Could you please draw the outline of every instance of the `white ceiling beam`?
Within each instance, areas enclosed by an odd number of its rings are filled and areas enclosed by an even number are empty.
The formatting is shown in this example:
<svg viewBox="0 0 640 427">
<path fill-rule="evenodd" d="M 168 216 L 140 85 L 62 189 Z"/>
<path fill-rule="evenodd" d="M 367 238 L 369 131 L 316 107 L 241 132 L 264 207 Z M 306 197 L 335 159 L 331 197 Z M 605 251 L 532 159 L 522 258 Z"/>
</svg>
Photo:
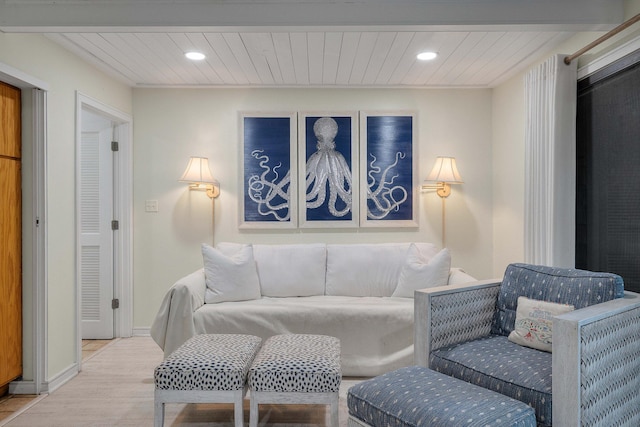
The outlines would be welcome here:
<svg viewBox="0 0 640 427">
<path fill-rule="evenodd" d="M 204 2 L 200 0 L 0 0 L 0 30 L 7 32 L 67 32 L 73 29 L 80 31 L 85 28 L 102 31 L 137 31 L 171 27 L 183 32 L 187 28 L 197 28 L 203 31 L 218 28 L 229 30 L 233 27 L 358 26 L 417 26 L 459 26 L 541 25 L 574 30 L 604 30 L 622 22 L 624 17 L 624 0 L 364 0 L 251 0 L 233 0 Z"/>
</svg>

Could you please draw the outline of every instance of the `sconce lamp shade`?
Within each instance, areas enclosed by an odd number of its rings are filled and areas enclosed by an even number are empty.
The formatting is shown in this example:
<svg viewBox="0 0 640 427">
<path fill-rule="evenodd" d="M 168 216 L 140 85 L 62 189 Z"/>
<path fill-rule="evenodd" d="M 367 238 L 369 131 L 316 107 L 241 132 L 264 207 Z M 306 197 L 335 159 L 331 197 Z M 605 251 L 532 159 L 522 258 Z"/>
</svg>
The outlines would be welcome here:
<svg viewBox="0 0 640 427">
<path fill-rule="evenodd" d="M 213 178 L 209 167 L 208 158 L 200 157 L 191 157 L 184 173 L 179 181 L 198 184 L 203 183 L 214 183 L 215 179 Z"/>
<path fill-rule="evenodd" d="M 462 184 L 463 182 L 458 170 L 457 167 L 455 158 L 451 157 L 446 157 L 438 156 L 434 166 L 427 178 L 426 181 L 441 182 L 451 184 Z"/>
<path fill-rule="evenodd" d="M 179 181 L 182 182 L 189 182 L 191 190 L 205 190 L 210 198 L 218 197 L 220 190 L 218 181 L 213 178 L 209 167 L 208 158 L 192 156 L 185 171 Z"/>
<path fill-rule="evenodd" d="M 442 198 L 449 197 L 451 190 L 450 184 L 462 184 L 463 182 L 458 170 L 457 167 L 455 158 L 450 157 L 438 156 L 430 173 L 425 181 L 428 182 L 434 182 L 437 184 L 428 184 L 422 185 L 422 189 L 436 189 L 436 194 Z"/>
</svg>

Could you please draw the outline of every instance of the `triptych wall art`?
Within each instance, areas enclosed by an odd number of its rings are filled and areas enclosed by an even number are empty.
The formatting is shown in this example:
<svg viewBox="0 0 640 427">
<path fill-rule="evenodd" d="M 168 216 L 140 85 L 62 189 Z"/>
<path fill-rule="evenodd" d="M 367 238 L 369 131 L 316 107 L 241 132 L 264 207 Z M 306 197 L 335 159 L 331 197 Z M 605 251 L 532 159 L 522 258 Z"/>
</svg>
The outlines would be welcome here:
<svg viewBox="0 0 640 427">
<path fill-rule="evenodd" d="M 289 112 L 261 113 L 241 112 L 239 117 L 241 144 L 240 186 L 243 196 L 240 200 L 240 228 L 329 228 L 382 227 L 417 227 L 417 190 L 418 186 L 416 112 Z"/>
</svg>

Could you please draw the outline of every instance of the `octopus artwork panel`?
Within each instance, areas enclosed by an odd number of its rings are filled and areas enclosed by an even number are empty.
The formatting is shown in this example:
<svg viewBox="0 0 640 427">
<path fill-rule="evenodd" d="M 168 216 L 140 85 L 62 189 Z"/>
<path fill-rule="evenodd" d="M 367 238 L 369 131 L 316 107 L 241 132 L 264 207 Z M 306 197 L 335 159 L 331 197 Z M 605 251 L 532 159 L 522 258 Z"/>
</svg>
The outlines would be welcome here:
<svg viewBox="0 0 640 427">
<path fill-rule="evenodd" d="M 417 227 L 417 190 L 418 165 L 416 125 L 416 114 L 412 112 L 386 113 L 362 112 L 360 119 L 360 132 L 361 144 L 360 151 L 361 183 L 360 196 L 361 204 L 360 227 Z"/>
<path fill-rule="evenodd" d="M 241 155 L 241 188 L 243 192 L 240 201 L 240 228 L 297 228 L 297 155 L 296 132 L 297 126 L 296 113 L 240 113 Z"/>
<path fill-rule="evenodd" d="M 339 227 L 357 227 L 359 218 L 358 157 L 358 112 L 324 113 L 308 112 L 299 114 L 299 201 L 300 227 L 306 228 Z"/>
</svg>

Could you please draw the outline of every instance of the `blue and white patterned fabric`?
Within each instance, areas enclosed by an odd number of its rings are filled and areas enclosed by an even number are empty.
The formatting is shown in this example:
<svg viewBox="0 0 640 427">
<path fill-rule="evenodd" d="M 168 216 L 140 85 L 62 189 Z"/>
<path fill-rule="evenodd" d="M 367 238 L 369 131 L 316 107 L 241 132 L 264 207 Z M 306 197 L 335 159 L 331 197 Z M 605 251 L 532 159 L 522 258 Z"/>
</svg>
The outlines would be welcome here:
<svg viewBox="0 0 640 427">
<path fill-rule="evenodd" d="M 349 389 L 347 400 L 349 414 L 371 426 L 406 427 L 427 426 L 496 426 L 533 427 L 537 425 L 533 409 L 521 402 L 491 391 L 433 371 L 427 368 L 414 366 L 393 371 L 355 385 Z"/>
<path fill-rule="evenodd" d="M 437 371 L 505 395 L 525 403 L 534 408 L 538 423 L 543 426 L 552 425 L 552 354 L 516 344 L 508 340 L 506 336 L 494 335 L 488 337 L 435 350 L 430 356 L 430 367 Z"/>
<path fill-rule="evenodd" d="M 563 304 L 573 305 L 575 310 L 624 296 L 624 286 L 622 278 L 616 274 L 595 272 L 575 269 L 547 267 L 524 264 L 511 264 L 507 267 L 499 292 L 496 312 L 494 316 L 491 333 L 506 336 L 514 329 L 518 297 L 522 296 L 532 299 Z"/>
</svg>

